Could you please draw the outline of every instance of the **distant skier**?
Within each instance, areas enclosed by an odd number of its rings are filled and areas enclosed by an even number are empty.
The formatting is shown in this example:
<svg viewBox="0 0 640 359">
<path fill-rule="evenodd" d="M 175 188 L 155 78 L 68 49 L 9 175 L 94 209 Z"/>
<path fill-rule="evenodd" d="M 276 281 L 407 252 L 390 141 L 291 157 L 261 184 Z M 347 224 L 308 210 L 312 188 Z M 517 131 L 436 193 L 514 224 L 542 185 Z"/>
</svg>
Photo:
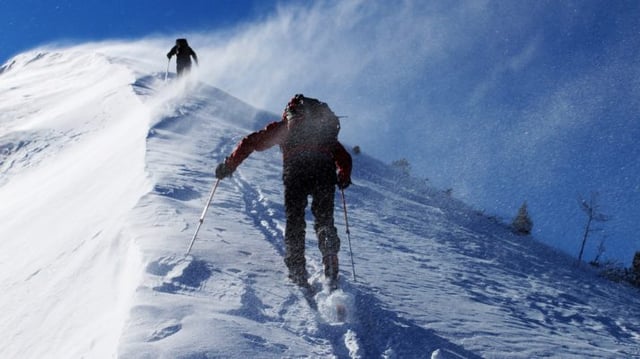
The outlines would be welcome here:
<svg viewBox="0 0 640 359">
<path fill-rule="evenodd" d="M 338 118 L 325 103 L 299 94 L 294 96 L 286 107 L 281 120 L 268 124 L 264 129 L 250 134 L 242 139 L 230 156 L 217 166 L 215 174 L 219 180 L 231 175 L 240 164 L 254 151 L 263 151 L 275 145 L 279 145 L 283 155 L 284 200 L 286 216 L 285 241 L 286 252 L 284 261 L 289 271 L 289 278 L 299 286 L 309 287 L 305 256 L 305 212 L 308 202 L 308 196 L 312 197 L 311 210 L 315 218 L 314 228 L 318 239 L 318 245 L 323 257 L 324 274 L 333 290 L 338 286 L 338 252 L 340 248 L 340 241 L 334 223 L 334 201 L 336 184 L 341 190 L 347 188 L 351 183 L 352 158 L 337 138 L 340 127 Z"/>
<path fill-rule="evenodd" d="M 171 59 L 172 55 L 176 55 L 177 63 L 177 73 L 178 77 L 189 72 L 192 64 L 191 59 L 192 56 L 197 66 L 199 61 L 195 52 L 188 44 L 187 40 L 183 38 L 178 38 L 180 39 L 176 39 L 175 45 L 167 54 L 168 59 Z"/>
</svg>

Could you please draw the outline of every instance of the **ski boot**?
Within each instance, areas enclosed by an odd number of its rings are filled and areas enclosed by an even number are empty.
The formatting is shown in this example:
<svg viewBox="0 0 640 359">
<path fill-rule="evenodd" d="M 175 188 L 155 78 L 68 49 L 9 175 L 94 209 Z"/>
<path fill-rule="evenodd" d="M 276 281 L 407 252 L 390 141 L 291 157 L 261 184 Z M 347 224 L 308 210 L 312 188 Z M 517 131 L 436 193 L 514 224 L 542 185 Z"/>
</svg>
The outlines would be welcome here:
<svg viewBox="0 0 640 359">
<path fill-rule="evenodd" d="M 334 291 L 334 290 L 338 289 L 338 275 L 339 269 L 338 258 L 336 254 L 330 254 L 323 257 L 324 273 L 326 279 L 328 283 L 330 291 Z"/>
<path fill-rule="evenodd" d="M 292 282 L 300 287 L 305 288 L 310 288 L 310 285 L 308 281 L 308 275 L 306 271 L 306 270 L 298 270 L 294 271 L 290 271 L 289 275 L 288 276 L 289 278 Z"/>
</svg>

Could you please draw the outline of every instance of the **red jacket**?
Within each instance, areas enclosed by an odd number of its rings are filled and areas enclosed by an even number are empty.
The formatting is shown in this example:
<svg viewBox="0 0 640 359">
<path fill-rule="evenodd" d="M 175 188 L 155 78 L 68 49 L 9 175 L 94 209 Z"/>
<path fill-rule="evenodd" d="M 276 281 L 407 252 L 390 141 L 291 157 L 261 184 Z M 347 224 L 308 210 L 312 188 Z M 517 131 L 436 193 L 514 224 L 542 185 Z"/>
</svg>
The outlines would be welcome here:
<svg viewBox="0 0 640 359">
<path fill-rule="evenodd" d="M 250 134 L 242 139 L 230 156 L 226 159 L 225 164 L 232 172 L 254 151 L 263 151 L 277 145 L 281 146 L 284 161 L 290 156 L 295 156 L 297 151 L 308 150 L 308 148 L 302 148 L 298 147 L 290 148 L 285 148 L 283 145 L 288 135 L 288 128 L 285 120 L 269 123 L 264 129 L 263 129 Z M 326 153 L 334 160 L 337 170 L 337 174 L 340 182 L 345 183 L 350 182 L 352 166 L 352 160 L 351 156 L 342 145 L 337 141 L 331 146 L 316 148 L 315 150 Z"/>
</svg>

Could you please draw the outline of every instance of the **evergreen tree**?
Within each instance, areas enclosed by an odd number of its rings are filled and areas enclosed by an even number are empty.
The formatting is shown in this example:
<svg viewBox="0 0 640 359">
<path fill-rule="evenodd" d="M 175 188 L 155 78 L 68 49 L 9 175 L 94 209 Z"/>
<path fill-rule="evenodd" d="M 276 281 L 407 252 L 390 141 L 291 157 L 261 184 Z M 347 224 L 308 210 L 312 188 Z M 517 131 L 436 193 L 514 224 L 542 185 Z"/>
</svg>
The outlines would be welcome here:
<svg viewBox="0 0 640 359">
<path fill-rule="evenodd" d="M 631 273 L 632 271 L 632 283 L 637 286 L 640 286 L 640 251 L 637 251 L 634 256 L 632 264 Z"/>
<path fill-rule="evenodd" d="M 517 216 L 514 219 L 512 223 L 512 227 L 515 233 L 519 235 L 529 235 L 531 232 L 533 226 L 533 222 L 529 216 L 526 201 L 520 206 Z"/>
</svg>

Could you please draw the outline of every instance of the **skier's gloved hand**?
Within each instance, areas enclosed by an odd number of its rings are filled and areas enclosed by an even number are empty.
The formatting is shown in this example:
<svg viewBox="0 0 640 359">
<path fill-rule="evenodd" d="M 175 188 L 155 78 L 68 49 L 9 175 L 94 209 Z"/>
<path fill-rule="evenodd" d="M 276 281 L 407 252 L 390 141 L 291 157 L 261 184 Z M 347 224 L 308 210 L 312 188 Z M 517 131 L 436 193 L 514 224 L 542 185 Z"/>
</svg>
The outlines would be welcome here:
<svg viewBox="0 0 640 359">
<path fill-rule="evenodd" d="M 343 172 L 339 171 L 337 177 L 337 185 L 339 189 L 346 189 L 351 183 L 349 176 L 345 175 Z"/>
<path fill-rule="evenodd" d="M 170 53 L 166 53 L 168 54 L 166 55 L 169 60 L 171 58 L 171 54 Z"/>
<path fill-rule="evenodd" d="M 226 164 L 226 162 L 221 162 L 217 167 L 215 171 L 215 174 L 216 178 L 221 179 L 228 177 L 233 173 L 233 169 L 229 168 Z"/>
</svg>

